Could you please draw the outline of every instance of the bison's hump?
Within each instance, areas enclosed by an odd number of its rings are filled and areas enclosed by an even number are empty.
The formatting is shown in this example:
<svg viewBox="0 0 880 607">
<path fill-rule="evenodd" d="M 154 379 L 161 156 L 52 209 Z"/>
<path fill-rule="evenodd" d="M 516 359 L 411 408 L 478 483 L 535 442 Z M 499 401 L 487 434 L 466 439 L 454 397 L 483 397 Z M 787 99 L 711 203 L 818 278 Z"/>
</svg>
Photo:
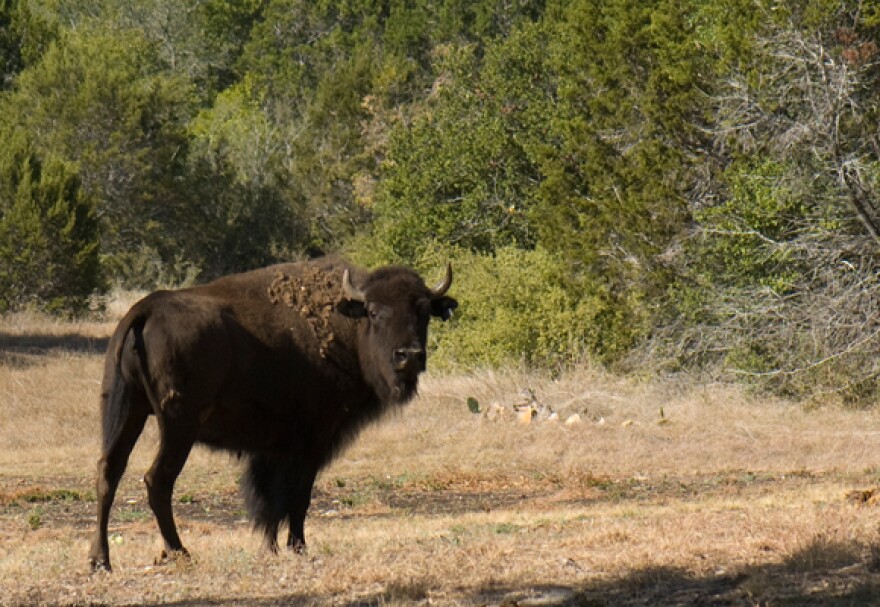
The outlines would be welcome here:
<svg viewBox="0 0 880 607">
<path fill-rule="evenodd" d="M 277 269 L 271 283 L 267 289 L 268 298 L 273 305 L 283 305 L 291 308 L 307 322 L 318 344 L 320 356 L 325 357 L 335 337 L 331 324 L 334 311 L 341 299 L 343 268 L 324 268 L 313 266 L 304 266 L 298 274 L 289 274 Z"/>
</svg>

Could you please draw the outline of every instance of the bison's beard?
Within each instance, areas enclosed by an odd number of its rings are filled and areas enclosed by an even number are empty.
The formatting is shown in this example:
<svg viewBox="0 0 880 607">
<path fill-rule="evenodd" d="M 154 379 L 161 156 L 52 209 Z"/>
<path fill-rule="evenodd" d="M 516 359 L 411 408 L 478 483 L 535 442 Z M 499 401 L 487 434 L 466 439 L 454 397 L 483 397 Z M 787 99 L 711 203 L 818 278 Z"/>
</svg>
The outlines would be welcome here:
<svg viewBox="0 0 880 607">
<path fill-rule="evenodd" d="M 391 389 L 390 399 L 392 403 L 399 404 L 404 404 L 408 402 L 417 395 L 417 387 L 418 381 L 417 377 L 411 378 L 406 378 L 398 377 Z"/>
<path fill-rule="evenodd" d="M 377 366 L 371 364 L 363 368 L 363 375 L 369 385 L 382 405 L 388 406 L 405 404 L 416 396 L 419 376 L 419 372 L 413 369 L 405 370 L 396 370 L 389 366 Z"/>
<path fill-rule="evenodd" d="M 288 517 L 290 497 L 292 492 L 294 475 L 296 464 L 293 459 L 276 458 L 263 454 L 251 454 L 241 482 L 247 508 L 255 528 L 263 532 L 273 542 L 280 525 Z"/>
</svg>

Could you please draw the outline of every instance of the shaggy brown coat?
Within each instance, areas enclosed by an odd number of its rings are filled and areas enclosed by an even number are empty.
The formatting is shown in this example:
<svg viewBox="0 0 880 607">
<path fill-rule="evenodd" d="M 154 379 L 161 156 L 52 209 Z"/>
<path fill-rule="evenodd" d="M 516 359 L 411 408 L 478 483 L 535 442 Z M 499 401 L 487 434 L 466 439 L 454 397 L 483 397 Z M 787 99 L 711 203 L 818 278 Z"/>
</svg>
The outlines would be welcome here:
<svg viewBox="0 0 880 607">
<path fill-rule="evenodd" d="M 418 375 L 425 369 L 428 320 L 432 316 L 448 319 L 458 302 L 444 294 L 453 280 L 449 266 L 444 281 L 431 290 L 412 269 L 388 266 L 369 273 L 334 258 L 280 265 L 222 278 L 209 284 L 176 291 L 156 291 L 134 305 L 119 324 L 108 346 L 102 389 L 103 451 L 98 463 L 97 487 L 98 521 L 90 553 L 91 567 L 110 569 L 107 527 L 114 495 L 132 449 L 149 415 L 157 416 L 161 443 L 153 465 L 145 477 L 150 503 L 165 543 L 164 557 L 186 553 L 173 520 L 171 497 L 175 481 L 196 442 L 238 453 L 248 461 L 243 484 L 246 501 L 255 525 L 263 530 L 270 548 L 277 549 L 277 533 L 282 522 L 289 524 L 288 546 L 301 551 L 305 544 L 303 525 L 316 474 L 367 424 L 389 408 L 406 403 L 416 392 Z"/>
</svg>

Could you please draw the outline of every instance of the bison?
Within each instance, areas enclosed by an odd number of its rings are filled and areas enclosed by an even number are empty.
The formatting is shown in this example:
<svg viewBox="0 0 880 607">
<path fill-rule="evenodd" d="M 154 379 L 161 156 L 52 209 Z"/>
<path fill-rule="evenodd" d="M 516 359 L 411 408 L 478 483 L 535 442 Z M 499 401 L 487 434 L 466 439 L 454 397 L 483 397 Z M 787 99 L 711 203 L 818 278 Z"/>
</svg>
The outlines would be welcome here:
<svg viewBox="0 0 880 607">
<path fill-rule="evenodd" d="M 155 460 L 144 478 L 150 504 L 165 544 L 161 559 L 185 554 L 172 513 L 172 488 L 195 443 L 233 452 L 245 460 L 242 489 L 255 528 L 262 530 L 271 551 L 278 551 L 277 536 L 282 523 L 288 526 L 287 546 L 299 552 L 305 548 L 304 523 L 316 474 L 368 423 L 386 411 L 404 404 L 416 394 L 419 374 L 426 369 L 426 343 L 430 316 L 447 320 L 458 303 L 446 294 L 453 280 L 450 264 L 441 282 L 430 289 L 412 269 L 393 265 L 368 272 L 335 257 L 321 260 L 284 264 L 228 276 L 207 284 L 179 290 L 154 292 L 134 305 L 117 326 L 107 349 L 100 400 L 103 443 L 97 467 L 97 524 L 89 554 L 92 570 L 109 569 L 108 520 L 115 493 L 131 452 L 150 414 L 157 418 L 160 440 Z"/>
</svg>

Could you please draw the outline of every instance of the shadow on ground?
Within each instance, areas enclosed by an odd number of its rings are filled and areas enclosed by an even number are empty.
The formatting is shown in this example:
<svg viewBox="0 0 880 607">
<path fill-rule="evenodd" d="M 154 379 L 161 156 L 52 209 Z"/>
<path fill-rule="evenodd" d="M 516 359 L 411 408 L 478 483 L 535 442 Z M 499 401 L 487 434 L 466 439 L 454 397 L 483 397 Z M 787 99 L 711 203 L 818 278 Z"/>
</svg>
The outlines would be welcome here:
<svg viewBox="0 0 880 607">
<path fill-rule="evenodd" d="M 346 603 L 339 597 L 294 595 L 267 597 L 206 598 L 161 604 L 173 607 L 191 607 L 197 605 L 220 607 L 265 607 L 283 605 L 299 607 L 328 604 L 361 607 L 447 603 L 508 607 L 545 606 L 568 607 L 595 607 L 748 606 L 760 605 L 789 607 L 802 606 L 867 606 L 880 604 L 880 547 L 827 541 L 818 535 L 814 542 L 780 562 L 747 567 L 735 572 L 697 576 L 677 568 L 657 567 L 634 571 L 624 576 L 588 582 L 580 586 L 554 585 L 550 579 L 545 586 L 517 588 L 505 587 L 459 588 L 451 596 L 433 599 L 430 580 L 413 580 L 405 584 L 391 584 L 381 593 Z"/>
<path fill-rule="evenodd" d="M 103 354 L 106 350 L 109 341 L 107 337 L 98 338 L 85 336 L 75 333 L 69 333 L 57 335 L 39 334 L 27 334 L 19 335 L 0 332 L 0 364 L 23 367 L 37 364 L 36 359 L 43 356 L 68 353 L 73 354 Z"/>
</svg>

